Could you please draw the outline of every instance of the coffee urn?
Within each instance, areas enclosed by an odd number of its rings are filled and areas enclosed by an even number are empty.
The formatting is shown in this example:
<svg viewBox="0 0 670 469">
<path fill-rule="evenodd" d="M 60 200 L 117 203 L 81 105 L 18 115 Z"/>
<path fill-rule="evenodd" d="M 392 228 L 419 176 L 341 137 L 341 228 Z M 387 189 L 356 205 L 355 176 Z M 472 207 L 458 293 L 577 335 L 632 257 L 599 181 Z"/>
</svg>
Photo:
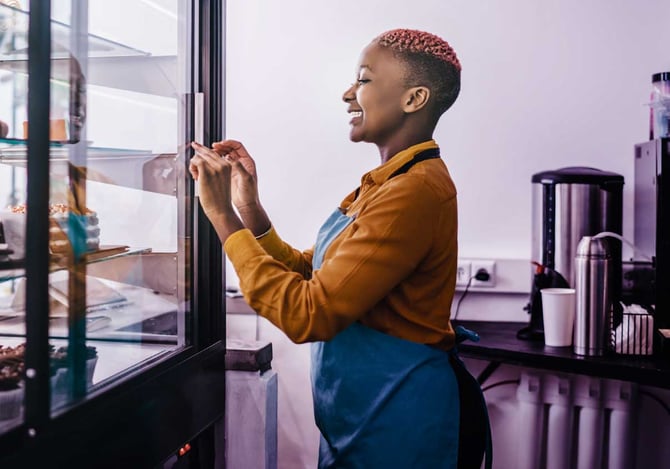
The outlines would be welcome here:
<svg viewBox="0 0 670 469">
<path fill-rule="evenodd" d="M 584 236 L 592 236 L 605 231 L 622 234 L 623 191 L 624 177 L 618 174 L 588 167 L 567 167 L 559 169 L 540 172 L 532 175 L 532 240 L 531 261 L 551 272 L 556 272 L 567 282 L 567 286 L 575 288 L 575 259 L 578 244 Z M 531 293 L 531 301 L 527 307 L 531 317 L 529 327 L 519 332 L 518 337 L 527 340 L 537 340 L 543 337 L 541 308 Z M 610 286 L 612 298 L 618 299 L 621 291 L 621 242 L 613 239 L 609 243 L 612 265 L 612 282 Z M 533 286 L 537 283 L 537 269 L 533 268 Z"/>
</svg>

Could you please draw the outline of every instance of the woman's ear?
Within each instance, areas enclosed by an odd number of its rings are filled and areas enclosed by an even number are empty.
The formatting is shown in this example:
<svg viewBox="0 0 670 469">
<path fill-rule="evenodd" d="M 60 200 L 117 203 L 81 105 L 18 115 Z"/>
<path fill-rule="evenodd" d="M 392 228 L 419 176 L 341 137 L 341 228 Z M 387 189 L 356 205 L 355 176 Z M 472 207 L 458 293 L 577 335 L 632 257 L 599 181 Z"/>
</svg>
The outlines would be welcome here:
<svg viewBox="0 0 670 469">
<path fill-rule="evenodd" d="M 416 86 L 418 87 L 413 87 L 407 90 L 403 98 L 403 111 L 406 113 L 412 113 L 424 108 L 427 104 L 430 97 L 430 89 L 424 86 Z"/>
</svg>

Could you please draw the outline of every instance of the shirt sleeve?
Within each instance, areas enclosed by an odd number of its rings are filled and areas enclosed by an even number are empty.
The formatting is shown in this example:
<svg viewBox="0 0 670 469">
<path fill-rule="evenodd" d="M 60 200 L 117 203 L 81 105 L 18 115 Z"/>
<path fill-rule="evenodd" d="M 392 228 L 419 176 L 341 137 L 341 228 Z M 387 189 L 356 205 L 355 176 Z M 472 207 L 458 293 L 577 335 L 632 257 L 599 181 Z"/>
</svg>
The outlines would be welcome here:
<svg viewBox="0 0 670 469">
<path fill-rule="evenodd" d="M 238 274 L 241 289 L 247 301 L 252 308 L 285 332 L 290 339 L 298 343 L 330 339 L 367 312 L 413 271 L 429 251 L 434 238 L 431 221 L 435 216 L 437 198 L 427 185 L 409 174 L 385 183 L 348 229 L 347 237 L 337 244 L 337 249 L 329 250 L 321 267 L 309 279 L 293 271 L 267 253 L 248 230 L 236 231 L 223 246 Z"/>
<path fill-rule="evenodd" d="M 274 227 L 271 227 L 270 231 L 261 238 L 258 239 L 258 242 L 263 249 L 276 260 L 287 266 L 290 270 L 300 273 L 306 278 L 310 278 L 312 271 L 312 261 L 313 249 L 302 251 L 297 250 L 281 239 Z"/>
</svg>

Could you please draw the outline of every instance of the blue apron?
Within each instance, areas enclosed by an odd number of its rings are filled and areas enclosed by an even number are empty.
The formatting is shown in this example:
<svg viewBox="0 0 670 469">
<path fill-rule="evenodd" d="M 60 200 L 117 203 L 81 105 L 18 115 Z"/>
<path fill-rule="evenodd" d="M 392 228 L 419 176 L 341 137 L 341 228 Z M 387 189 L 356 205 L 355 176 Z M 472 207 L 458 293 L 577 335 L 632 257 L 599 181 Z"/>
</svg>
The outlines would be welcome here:
<svg viewBox="0 0 670 469">
<path fill-rule="evenodd" d="M 321 433 L 319 453 L 319 468 L 352 468 L 371 469 L 380 468 L 425 469 L 456 468 L 459 455 L 459 426 L 460 414 L 459 383 L 451 363 L 460 362 L 454 354 L 386 334 L 355 322 L 327 342 L 312 343 L 311 354 L 312 364 L 311 375 L 316 423 Z M 320 269 L 327 246 L 354 220 L 336 209 L 319 230 L 313 258 L 313 270 Z M 424 159 L 440 156 L 436 150 L 421 153 L 401 170 L 406 171 L 413 164 Z"/>
</svg>

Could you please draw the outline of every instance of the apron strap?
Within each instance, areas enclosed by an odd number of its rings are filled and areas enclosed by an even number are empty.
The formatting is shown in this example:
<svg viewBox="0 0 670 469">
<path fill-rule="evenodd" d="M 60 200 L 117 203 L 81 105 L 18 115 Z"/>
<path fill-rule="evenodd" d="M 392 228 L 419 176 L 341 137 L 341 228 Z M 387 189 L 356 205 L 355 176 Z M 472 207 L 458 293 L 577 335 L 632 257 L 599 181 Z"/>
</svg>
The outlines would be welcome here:
<svg viewBox="0 0 670 469">
<path fill-rule="evenodd" d="M 409 161 L 392 173 L 389 179 L 405 173 L 413 166 L 418 163 L 429 159 L 440 158 L 440 153 L 439 148 L 431 148 L 418 153 Z"/>
<path fill-rule="evenodd" d="M 407 173 L 411 167 L 420 162 L 430 159 L 439 158 L 440 154 L 439 148 L 431 148 L 418 153 L 414 157 L 391 174 L 388 179 L 395 177 L 401 174 Z M 360 191 L 360 187 L 358 187 L 355 192 L 354 201 L 358 198 Z"/>
<path fill-rule="evenodd" d="M 483 460 L 485 469 L 492 469 L 492 439 L 489 418 L 485 399 L 479 383 L 469 372 L 458 356 L 454 353 L 450 353 L 449 358 L 458 384 L 460 404 L 459 435 L 457 469 L 463 469 L 480 468 Z"/>
<path fill-rule="evenodd" d="M 485 461 L 484 469 L 492 469 L 492 440 L 490 424 L 486 402 L 480 384 L 467 369 L 457 353 L 457 345 L 467 340 L 479 343 L 480 337 L 476 332 L 459 325 L 455 328 L 456 336 L 456 347 L 449 355 L 449 359 L 457 379 L 461 409 L 459 433 L 458 469 L 480 468 L 483 460 Z"/>
</svg>

